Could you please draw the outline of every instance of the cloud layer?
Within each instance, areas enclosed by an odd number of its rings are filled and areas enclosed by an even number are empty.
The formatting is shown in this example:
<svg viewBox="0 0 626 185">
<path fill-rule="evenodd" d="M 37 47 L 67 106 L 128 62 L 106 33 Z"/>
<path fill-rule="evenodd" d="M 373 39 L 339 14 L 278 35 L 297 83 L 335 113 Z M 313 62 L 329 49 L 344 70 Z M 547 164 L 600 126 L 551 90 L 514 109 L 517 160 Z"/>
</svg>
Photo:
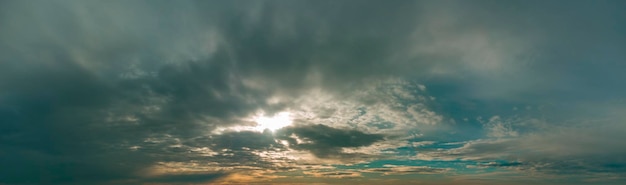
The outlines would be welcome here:
<svg viewBox="0 0 626 185">
<path fill-rule="evenodd" d="M 626 164 L 624 113 L 626 90 L 622 84 L 626 44 L 626 4 L 616 1 L 576 2 L 414 1 L 377 2 L 373 1 L 178 1 L 60 1 L 0 1 L 0 99 L 0 167 L 0 184 L 88 184 L 301 183 L 354 184 L 371 183 L 494 184 L 510 183 L 567 184 L 577 183 L 612 184 L 623 180 Z M 262 114 L 268 118 L 287 112 L 291 124 L 273 131 L 260 128 L 257 118 Z"/>
</svg>

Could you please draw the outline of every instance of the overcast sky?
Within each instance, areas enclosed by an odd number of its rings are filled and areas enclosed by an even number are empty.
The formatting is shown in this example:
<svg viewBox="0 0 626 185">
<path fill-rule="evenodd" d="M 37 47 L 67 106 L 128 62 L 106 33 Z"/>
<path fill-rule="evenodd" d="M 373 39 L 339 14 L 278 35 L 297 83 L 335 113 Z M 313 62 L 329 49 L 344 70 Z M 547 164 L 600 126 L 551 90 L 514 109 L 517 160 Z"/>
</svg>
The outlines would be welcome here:
<svg viewBox="0 0 626 185">
<path fill-rule="evenodd" d="M 500 184 L 625 184 L 626 178 L 626 0 L 475 1 L 452 1 L 280 0 L 270 1 L 68 1 L 0 0 L 0 185 L 42 184 L 341 184 Z"/>
</svg>

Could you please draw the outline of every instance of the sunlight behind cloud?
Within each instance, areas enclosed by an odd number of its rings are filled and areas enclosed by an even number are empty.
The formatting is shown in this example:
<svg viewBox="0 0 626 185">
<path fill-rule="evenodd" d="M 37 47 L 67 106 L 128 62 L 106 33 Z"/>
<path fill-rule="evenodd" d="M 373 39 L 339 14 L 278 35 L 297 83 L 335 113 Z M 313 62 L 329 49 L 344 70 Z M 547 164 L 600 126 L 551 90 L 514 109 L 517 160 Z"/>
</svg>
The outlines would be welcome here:
<svg viewBox="0 0 626 185">
<path fill-rule="evenodd" d="M 243 131 L 247 131 L 264 132 L 266 129 L 272 132 L 292 124 L 294 119 L 291 112 L 279 112 L 268 116 L 261 112 L 254 116 L 244 120 L 256 123 L 256 125 L 249 125 L 243 126 L 239 125 L 235 126 L 218 128 L 212 132 L 218 134 L 231 131 L 239 132 Z"/>
<path fill-rule="evenodd" d="M 257 126 L 253 128 L 255 129 L 254 130 L 263 132 L 266 128 L 267 129 L 273 132 L 281 128 L 288 126 L 292 124 L 292 120 L 291 113 L 289 112 L 281 112 L 269 117 L 265 116 L 262 114 L 259 116 L 253 118 L 253 119 L 257 124 Z"/>
</svg>

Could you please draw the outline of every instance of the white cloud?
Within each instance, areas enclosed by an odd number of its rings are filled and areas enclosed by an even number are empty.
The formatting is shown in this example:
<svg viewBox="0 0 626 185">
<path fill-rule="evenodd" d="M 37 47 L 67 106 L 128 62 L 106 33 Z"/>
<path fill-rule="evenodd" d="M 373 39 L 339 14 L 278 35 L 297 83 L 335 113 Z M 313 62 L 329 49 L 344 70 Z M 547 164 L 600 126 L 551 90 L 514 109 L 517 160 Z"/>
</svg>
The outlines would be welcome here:
<svg viewBox="0 0 626 185">
<path fill-rule="evenodd" d="M 487 134 L 488 137 L 494 137 L 498 138 L 505 137 L 515 137 L 519 135 L 517 131 L 514 130 L 512 124 L 513 124 L 511 120 L 503 120 L 498 116 L 492 116 L 487 122 L 483 124 L 484 128 L 488 131 Z"/>
<path fill-rule="evenodd" d="M 290 108 L 296 120 L 300 120 L 300 124 L 310 123 L 330 125 L 336 127 L 354 128 L 360 130 L 371 133 L 395 134 L 406 133 L 407 130 L 412 130 L 421 125 L 435 125 L 443 122 L 443 116 L 439 115 L 427 107 L 425 103 L 431 103 L 432 99 L 428 98 L 426 94 L 419 90 L 425 88 L 423 85 L 401 80 L 387 80 L 374 83 L 364 89 L 355 89 L 351 92 L 348 92 L 349 96 L 337 96 L 321 91 L 313 91 L 308 94 L 304 94 L 293 103 L 294 107 Z"/>
</svg>

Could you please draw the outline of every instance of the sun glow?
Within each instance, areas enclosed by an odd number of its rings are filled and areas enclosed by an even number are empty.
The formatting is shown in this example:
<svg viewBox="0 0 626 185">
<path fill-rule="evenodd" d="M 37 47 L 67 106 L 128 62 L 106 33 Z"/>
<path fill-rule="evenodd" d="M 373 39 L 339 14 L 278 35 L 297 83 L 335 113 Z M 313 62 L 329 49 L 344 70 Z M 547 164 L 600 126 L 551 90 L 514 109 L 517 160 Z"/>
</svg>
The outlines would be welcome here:
<svg viewBox="0 0 626 185">
<path fill-rule="evenodd" d="M 253 119 L 257 124 L 257 126 L 253 129 L 259 131 L 263 131 L 267 129 L 273 132 L 281 128 L 288 126 L 292 124 L 292 120 L 291 113 L 289 112 L 281 112 L 276 114 L 271 117 L 267 117 L 263 115 L 258 116 L 253 118 Z"/>
</svg>

